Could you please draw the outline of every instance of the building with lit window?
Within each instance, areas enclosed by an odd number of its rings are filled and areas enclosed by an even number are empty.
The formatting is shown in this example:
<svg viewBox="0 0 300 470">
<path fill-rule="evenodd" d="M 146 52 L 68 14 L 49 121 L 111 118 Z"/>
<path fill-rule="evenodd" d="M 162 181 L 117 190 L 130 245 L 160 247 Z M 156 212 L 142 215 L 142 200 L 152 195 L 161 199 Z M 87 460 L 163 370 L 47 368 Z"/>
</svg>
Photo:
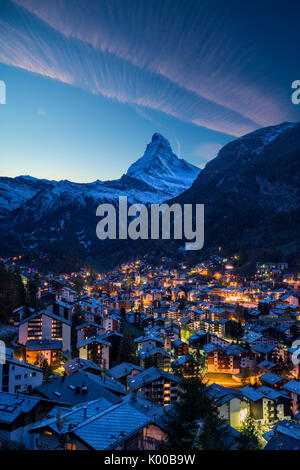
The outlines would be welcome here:
<svg viewBox="0 0 300 470">
<path fill-rule="evenodd" d="M 170 404 L 178 399 L 178 395 L 181 379 L 177 376 L 164 371 L 156 367 L 151 367 L 138 374 L 134 377 L 128 380 L 128 385 L 131 392 L 137 393 L 137 396 L 144 398 L 151 402 L 161 406 L 165 406 Z"/>
<path fill-rule="evenodd" d="M 71 348 L 71 321 L 46 310 L 42 310 L 22 320 L 19 326 L 19 343 L 25 346 L 28 341 L 61 341 L 61 348 L 63 352 L 69 352 Z"/>
</svg>

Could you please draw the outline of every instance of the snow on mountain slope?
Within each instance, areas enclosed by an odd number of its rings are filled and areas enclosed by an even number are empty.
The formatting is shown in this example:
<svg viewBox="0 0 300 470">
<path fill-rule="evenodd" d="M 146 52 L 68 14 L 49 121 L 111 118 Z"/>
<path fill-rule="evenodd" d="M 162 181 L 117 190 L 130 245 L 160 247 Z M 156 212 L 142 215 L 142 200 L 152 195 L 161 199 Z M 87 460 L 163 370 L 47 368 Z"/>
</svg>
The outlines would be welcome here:
<svg viewBox="0 0 300 470">
<path fill-rule="evenodd" d="M 15 178 L 0 177 L 0 218 L 2 218 L 9 214 L 13 210 L 25 203 L 41 190 L 50 189 L 55 186 L 57 182 L 45 180 L 42 180 L 28 176 L 19 176 Z"/>
<path fill-rule="evenodd" d="M 160 134 L 156 133 L 152 136 L 152 140 L 147 146 L 145 153 L 141 158 L 131 165 L 127 172 L 127 175 L 143 181 L 155 188 L 163 193 L 167 193 L 171 195 L 179 194 L 190 186 L 201 170 L 183 159 L 179 159 L 172 151 L 169 141 Z"/>
<path fill-rule="evenodd" d="M 70 204 L 85 205 L 89 199 L 95 204 L 117 200 L 119 196 L 127 195 L 129 203 L 139 202 L 144 203 L 160 203 L 171 197 L 175 197 L 190 186 L 200 170 L 187 162 L 176 157 L 172 152 L 169 142 L 159 134 L 154 134 L 151 142 L 147 147 L 144 156 L 131 166 L 127 173 L 117 180 L 109 181 L 103 181 L 97 180 L 91 183 L 75 183 L 67 180 L 57 181 L 51 181 L 25 176 L 21 176 L 14 178 L 0 177 L 0 218 L 4 218 L 18 208 L 18 216 L 23 219 L 30 217 L 37 220 L 47 212 Z"/>
</svg>

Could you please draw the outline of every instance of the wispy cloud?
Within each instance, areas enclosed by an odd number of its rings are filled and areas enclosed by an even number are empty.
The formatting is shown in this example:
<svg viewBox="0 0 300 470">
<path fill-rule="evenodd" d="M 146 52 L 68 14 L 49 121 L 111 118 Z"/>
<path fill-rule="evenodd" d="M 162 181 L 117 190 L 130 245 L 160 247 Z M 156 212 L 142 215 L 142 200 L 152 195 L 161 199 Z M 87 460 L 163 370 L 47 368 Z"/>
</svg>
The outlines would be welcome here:
<svg viewBox="0 0 300 470">
<path fill-rule="evenodd" d="M 16 13 L 1 20 L 0 45 L 0 61 L 45 76 L 67 83 L 124 103 L 160 111 L 182 120 L 232 135 L 241 135 L 263 125 L 275 123 L 289 118 L 289 114 L 281 104 L 280 96 L 270 92 L 267 79 L 259 68 L 249 75 L 250 66 L 256 59 L 257 50 L 250 39 L 228 34 L 233 26 L 230 14 L 225 18 L 219 3 L 214 0 L 199 2 L 186 2 L 183 11 L 178 0 L 159 2 L 154 1 L 114 0 L 105 1 L 79 0 L 71 3 L 65 0 L 56 1 L 36 0 L 14 0 Z"/>
</svg>

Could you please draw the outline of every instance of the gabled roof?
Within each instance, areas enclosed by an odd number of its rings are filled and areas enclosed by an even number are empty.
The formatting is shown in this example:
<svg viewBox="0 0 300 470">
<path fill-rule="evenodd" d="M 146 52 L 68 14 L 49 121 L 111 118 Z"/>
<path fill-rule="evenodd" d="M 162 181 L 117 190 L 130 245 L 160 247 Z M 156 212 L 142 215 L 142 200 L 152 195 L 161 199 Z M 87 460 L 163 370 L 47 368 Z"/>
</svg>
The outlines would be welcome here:
<svg viewBox="0 0 300 470">
<path fill-rule="evenodd" d="M 262 368 L 269 370 L 275 367 L 276 365 L 276 364 L 271 362 L 267 360 L 265 360 L 261 362 L 257 365 L 257 367 Z"/>
<path fill-rule="evenodd" d="M 25 414 L 30 412 L 41 400 L 41 398 L 34 397 L 21 394 L 13 394 L 5 392 L 0 392 L 0 423 L 13 423 L 21 414 Z"/>
<path fill-rule="evenodd" d="M 259 353 L 264 353 L 266 354 L 270 352 L 275 349 L 276 346 L 262 343 L 260 344 L 258 344 L 251 346 L 252 351 Z"/>
<path fill-rule="evenodd" d="M 147 346 L 138 350 L 138 355 L 143 359 L 150 357 L 156 354 L 158 354 L 162 355 L 166 357 L 171 357 L 169 353 L 168 353 L 163 349 L 155 346 L 151 347 Z"/>
<path fill-rule="evenodd" d="M 164 341 L 161 339 L 153 335 L 145 335 L 147 336 L 142 336 L 135 339 L 134 342 L 139 343 L 145 342 L 150 340 L 164 344 Z"/>
<path fill-rule="evenodd" d="M 128 402 L 124 401 L 114 405 L 109 404 L 106 400 L 100 399 L 87 404 L 75 407 L 69 412 L 65 412 L 61 417 L 68 420 L 64 426 L 63 432 L 74 435 L 77 437 L 89 447 L 96 450 L 103 450 L 113 448 L 122 441 L 127 439 L 151 423 L 153 423 L 153 418 L 142 412 Z M 56 418 L 52 418 L 42 421 L 39 425 L 32 428 L 30 432 L 36 432 L 48 427 L 52 428 L 56 432 L 58 431 L 56 427 Z M 69 431 L 69 424 L 73 426 Z"/>
<path fill-rule="evenodd" d="M 68 320 L 67 320 L 62 317 L 58 315 L 53 314 L 53 313 L 46 310 L 41 310 L 38 312 L 36 312 L 28 317 L 24 318 L 19 324 L 19 326 L 41 315 L 44 315 L 56 320 L 58 320 L 70 326 L 72 325 L 72 322 Z"/>
<path fill-rule="evenodd" d="M 104 336 L 98 336 L 96 337 L 91 337 L 82 341 L 77 343 L 77 348 L 79 349 L 85 346 L 90 344 L 95 343 L 101 344 L 106 346 L 111 347 L 111 344 L 102 337 Z"/>
<path fill-rule="evenodd" d="M 278 391 L 266 386 L 262 386 L 257 389 L 257 392 L 262 394 L 265 397 L 269 399 L 274 400 L 280 397 L 283 397 L 288 398 L 288 395 L 284 392 L 282 392 Z"/>
<path fill-rule="evenodd" d="M 261 393 L 258 392 L 253 388 L 249 386 L 246 386 L 242 388 L 241 387 L 240 391 L 242 395 L 251 401 L 255 402 L 256 401 L 260 400 L 263 397 Z"/>
<path fill-rule="evenodd" d="M 298 395 L 300 395 L 300 382 L 296 380 L 291 380 L 291 381 L 284 385 L 283 388 L 285 390 L 289 391 Z"/>
<path fill-rule="evenodd" d="M 41 396 L 45 398 L 66 404 L 73 404 L 87 402 L 102 397 L 114 404 L 119 402 L 120 400 L 117 396 L 109 391 L 101 384 L 97 383 L 88 376 L 88 374 L 83 371 L 78 371 L 73 374 L 53 380 L 38 387 L 32 390 L 31 394 Z"/>
<path fill-rule="evenodd" d="M 10 363 L 11 364 L 16 365 L 19 367 L 23 367 L 34 371 L 39 373 L 43 374 L 43 370 L 42 369 L 27 362 L 14 358 L 6 358 L 6 363 Z"/>
<path fill-rule="evenodd" d="M 225 352 L 226 350 L 227 349 L 223 346 L 213 343 L 209 343 L 203 346 L 204 353 L 205 352 L 207 354 L 217 351 L 220 351 Z"/>
<path fill-rule="evenodd" d="M 79 331 L 80 330 L 89 326 L 93 326 L 97 328 L 105 330 L 103 329 L 105 328 L 101 325 L 97 323 L 93 322 L 85 322 L 81 324 L 76 327 L 75 330 Z"/>
<path fill-rule="evenodd" d="M 80 370 L 89 369 L 87 368 L 92 369 L 100 373 L 100 372 L 104 370 L 98 365 L 93 362 L 92 361 L 77 357 L 77 358 L 72 359 L 63 364 L 63 366 L 66 371 L 71 374 Z"/>
<path fill-rule="evenodd" d="M 145 369 L 144 368 L 140 366 L 130 363 L 126 362 L 122 362 L 124 363 L 119 364 L 112 368 L 107 371 L 107 374 L 111 376 L 115 379 L 117 380 L 129 374 L 134 370 L 137 370 L 141 372 Z"/>
<path fill-rule="evenodd" d="M 127 382 L 129 386 L 131 391 L 135 391 L 144 386 L 152 382 L 161 378 L 164 378 L 171 381 L 179 383 L 181 382 L 181 379 L 177 376 L 164 371 L 156 367 L 151 367 L 138 374 L 134 377 L 128 380 Z"/>
<path fill-rule="evenodd" d="M 193 357 L 188 354 L 184 355 L 183 355 L 174 360 L 171 364 L 172 367 L 177 367 L 182 365 L 186 363 L 192 362 L 196 364 L 197 364 L 197 362 Z"/>
<path fill-rule="evenodd" d="M 255 331 L 251 331 L 249 332 L 243 336 L 241 340 L 250 344 L 256 341 L 257 341 L 263 337 L 264 336 L 260 333 L 254 332 Z"/>
<path fill-rule="evenodd" d="M 269 384 L 273 385 L 278 383 L 283 380 L 284 380 L 284 378 L 276 374 L 269 372 L 268 372 L 264 374 L 260 377 L 260 380 Z"/>
<path fill-rule="evenodd" d="M 284 420 L 279 422 L 274 426 L 272 430 L 267 432 L 263 436 L 268 442 L 264 449 L 269 450 L 300 450 L 300 425 L 292 421 L 288 420 Z"/>
<path fill-rule="evenodd" d="M 96 375 L 89 372 L 86 372 L 86 376 L 97 383 L 105 388 L 110 391 L 121 395 L 126 395 L 126 387 L 119 382 L 113 378 L 107 375 Z"/>
<path fill-rule="evenodd" d="M 235 398 L 243 399 L 243 397 L 241 393 L 232 388 L 226 387 L 223 386 L 215 383 L 213 383 L 207 387 L 207 389 L 209 396 L 215 400 L 217 406 L 221 406 L 231 400 Z"/>
</svg>

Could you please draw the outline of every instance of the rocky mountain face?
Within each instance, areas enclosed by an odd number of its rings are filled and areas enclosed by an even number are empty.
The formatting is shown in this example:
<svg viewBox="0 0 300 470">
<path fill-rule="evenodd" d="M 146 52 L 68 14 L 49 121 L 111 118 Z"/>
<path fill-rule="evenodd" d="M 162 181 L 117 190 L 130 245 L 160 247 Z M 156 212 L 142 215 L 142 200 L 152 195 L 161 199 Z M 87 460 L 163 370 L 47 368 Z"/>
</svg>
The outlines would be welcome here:
<svg viewBox="0 0 300 470">
<path fill-rule="evenodd" d="M 182 203 L 203 203 L 205 207 L 205 247 L 211 247 L 220 246 L 237 248 L 240 244 L 247 248 L 286 247 L 290 245 L 291 250 L 296 252 L 299 248 L 300 200 L 300 124 L 283 123 L 278 125 L 260 129 L 227 144 L 220 150 L 216 158 L 207 163 L 190 188 L 177 197 L 174 201 Z"/>
<path fill-rule="evenodd" d="M 152 140 L 147 146 L 145 153 L 141 158 L 131 165 L 127 172 L 127 176 L 133 177 L 142 181 L 148 184 L 164 194 L 180 193 L 190 186 L 200 172 L 199 168 L 194 166 L 183 159 L 179 159 L 173 152 L 169 143 L 162 135 L 155 133 L 152 138 Z"/>
<path fill-rule="evenodd" d="M 145 203 L 160 203 L 179 194 L 190 186 L 200 171 L 198 168 L 177 157 L 172 151 L 170 144 L 162 135 L 155 133 L 143 156 L 129 168 L 128 172 L 118 180 L 110 181 L 96 181 L 91 183 L 81 184 L 68 181 L 56 181 L 42 180 L 28 176 L 21 176 L 14 178 L 0 177 L 0 228 L 2 235 L 2 245 L 1 254 L 5 255 L 6 248 L 18 240 L 19 249 L 37 249 L 41 247 L 68 240 L 69 246 L 74 244 L 83 250 L 81 254 L 83 256 L 90 252 L 92 245 L 100 242 L 96 237 L 95 230 L 98 220 L 96 216 L 96 209 L 100 203 L 116 202 L 120 196 L 127 196 L 129 205 L 136 202 Z"/>
<path fill-rule="evenodd" d="M 279 248 L 282 252 L 294 254 L 296 259 L 299 255 L 300 195 L 300 124 L 283 123 L 278 125 L 260 129 L 235 140 L 224 146 L 213 160 L 201 171 L 174 155 L 167 140 L 158 134 L 154 135 L 143 156 L 129 168 L 127 174 L 115 181 L 80 184 L 63 181 L 38 180 L 28 177 L 0 178 L 0 206 L 1 254 L 7 254 L 10 248 L 45 253 L 49 251 L 68 252 L 99 266 L 104 261 L 110 266 L 134 256 L 152 252 L 161 255 L 166 248 L 174 259 L 183 252 L 179 242 L 143 240 L 132 241 L 116 240 L 101 242 L 96 238 L 95 230 L 97 222 L 96 209 L 100 203 L 116 201 L 120 195 L 128 195 L 128 202 L 157 202 L 205 204 L 205 240 L 203 250 L 192 254 L 200 258 L 208 250 L 214 251 L 221 246 L 226 251 L 234 252 L 242 250 L 266 251 Z"/>
</svg>

